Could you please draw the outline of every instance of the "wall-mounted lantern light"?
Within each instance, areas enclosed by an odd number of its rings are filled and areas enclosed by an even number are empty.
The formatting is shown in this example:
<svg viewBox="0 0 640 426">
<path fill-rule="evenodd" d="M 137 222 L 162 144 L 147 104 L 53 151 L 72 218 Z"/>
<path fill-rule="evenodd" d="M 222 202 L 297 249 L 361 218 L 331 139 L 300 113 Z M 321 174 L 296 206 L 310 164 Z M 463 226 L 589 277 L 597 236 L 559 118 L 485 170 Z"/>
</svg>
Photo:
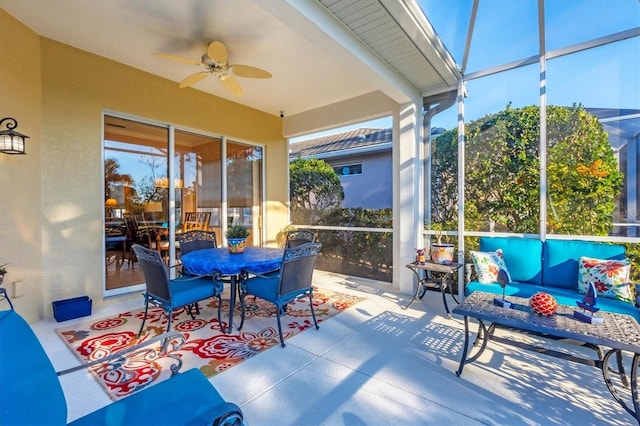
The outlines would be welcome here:
<svg viewBox="0 0 640 426">
<path fill-rule="evenodd" d="M 25 154 L 25 140 L 29 137 L 14 130 L 17 126 L 17 122 L 15 119 L 7 117 L 0 120 L 0 129 L 5 121 L 9 121 L 5 125 L 8 130 L 0 130 L 0 152 L 7 154 Z"/>
</svg>

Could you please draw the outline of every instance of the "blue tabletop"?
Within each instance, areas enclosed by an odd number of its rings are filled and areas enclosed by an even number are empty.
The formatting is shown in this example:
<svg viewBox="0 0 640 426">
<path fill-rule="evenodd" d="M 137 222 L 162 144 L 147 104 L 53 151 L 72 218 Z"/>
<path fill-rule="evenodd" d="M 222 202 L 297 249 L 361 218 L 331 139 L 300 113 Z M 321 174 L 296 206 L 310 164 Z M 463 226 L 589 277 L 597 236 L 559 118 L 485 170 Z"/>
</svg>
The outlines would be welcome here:
<svg viewBox="0 0 640 426">
<path fill-rule="evenodd" d="M 201 275 L 210 274 L 217 270 L 224 275 L 235 275 L 240 273 L 244 269 L 260 273 L 271 271 L 280 268 L 284 250 L 280 249 L 260 247 L 247 247 L 242 254 L 233 254 L 229 253 L 228 247 L 197 250 L 187 253 L 181 257 L 182 264 L 190 273 Z"/>
</svg>

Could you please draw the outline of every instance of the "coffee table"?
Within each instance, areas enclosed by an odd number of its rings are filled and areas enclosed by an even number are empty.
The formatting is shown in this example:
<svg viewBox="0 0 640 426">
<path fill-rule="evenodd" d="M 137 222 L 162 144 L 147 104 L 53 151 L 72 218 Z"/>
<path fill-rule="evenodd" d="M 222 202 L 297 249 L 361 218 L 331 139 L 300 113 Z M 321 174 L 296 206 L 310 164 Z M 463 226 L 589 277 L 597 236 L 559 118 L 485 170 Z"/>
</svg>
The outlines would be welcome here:
<svg viewBox="0 0 640 426">
<path fill-rule="evenodd" d="M 554 338 L 563 338 L 581 342 L 597 350 L 598 359 L 589 364 L 601 369 L 605 383 L 615 400 L 640 423 L 640 404 L 637 377 L 640 360 L 640 325 L 632 316 L 606 312 L 597 312 L 604 320 L 602 324 L 590 324 L 579 321 L 573 317 L 574 307 L 560 305 L 555 315 L 547 317 L 536 314 L 529 308 L 529 299 L 511 296 L 506 299 L 513 303 L 515 308 L 502 308 L 494 305 L 493 300 L 497 295 L 476 290 L 452 311 L 464 317 L 465 339 L 459 367 L 456 374 L 460 376 L 465 365 L 478 359 L 492 338 L 496 326 L 502 326 L 518 331 L 535 333 Z M 630 379 L 632 407 L 623 400 L 610 377 L 609 359 L 616 354 L 618 369 L 615 373 L 620 374 L 623 386 L 629 385 L 622 361 L 622 351 L 632 353 Z M 473 346 L 480 346 L 474 355 L 468 357 L 470 340 L 469 325 L 469 318 L 475 318 L 479 323 L 477 336 Z M 604 356 L 602 348 L 609 348 Z M 492 323 L 489 327 L 484 323 Z"/>
</svg>

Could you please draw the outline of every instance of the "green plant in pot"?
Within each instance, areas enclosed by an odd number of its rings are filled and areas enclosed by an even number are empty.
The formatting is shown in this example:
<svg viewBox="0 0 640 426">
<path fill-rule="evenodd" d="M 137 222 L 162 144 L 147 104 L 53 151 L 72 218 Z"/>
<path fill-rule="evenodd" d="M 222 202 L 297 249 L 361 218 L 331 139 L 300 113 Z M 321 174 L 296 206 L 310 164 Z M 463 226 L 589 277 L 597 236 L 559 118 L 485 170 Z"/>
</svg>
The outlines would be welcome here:
<svg viewBox="0 0 640 426">
<path fill-rule="evenodd" d="M 241 224 L 237 223 L 230 226 L 227 230 L 225 235 L 227 239 L 229 252 L 235 254 L 243 253 L 246 245 L 246 240 L 249 235 L 249 231 L 248 228 Z"/>
<path fill-rule="evenodd" d="M 455 246 L 448 242 L 448 237 L 444 232 L 444 226 L 440 223 L 433 223 L 429 228 L 435 232 L 436 242 L 431 244 L 430 252 L 432 261 L 441 264 L 450 264 L 454 262 Z"/>
</svg>

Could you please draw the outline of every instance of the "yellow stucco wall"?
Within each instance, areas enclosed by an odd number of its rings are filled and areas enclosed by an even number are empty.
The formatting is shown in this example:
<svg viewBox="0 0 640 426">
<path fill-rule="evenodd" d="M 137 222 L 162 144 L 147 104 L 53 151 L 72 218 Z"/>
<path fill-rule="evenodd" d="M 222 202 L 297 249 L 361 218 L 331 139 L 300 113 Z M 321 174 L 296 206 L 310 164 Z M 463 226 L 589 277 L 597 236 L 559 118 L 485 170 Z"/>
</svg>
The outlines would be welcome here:
<svg viewBox="0 0 640 426">
<path fill-rule="evenodd" d="M 287 223 L 287 143 L 283 137 L 281 118 L 191 89 L 179 89 L 176 83 L 36 35 L 0 10 L 0 26 L 20 27 L 10 41 L 1 33 L 0 44 L 5 52 L 16 50 L 14 70 L 0 69 L 3 84 L 2 113 L 20 115 L 20 131 L 32 136 L 28 155 L 17 159 L 4 156 L 0 160 L 0 176 L 12 183 L 14 194 L 9 208 L 14 217 L 2 217 L 0 260 L 2 264 L 11 246 L 11 264 L 24 266 L 15 275 L 22 274 L 30 283 L 24 287 L 25 295 L 14 299 L 19 310 L 31 321 L 51 315 L 51 301 L 82 295 L 91 296 L 96 307 L 107 302 L 102 297 L 104 260 L 102 256 L 103 173 L 102 166 L 102 112 L 109 110 L 265 145 L 266 189 L 266 221 L 267 243 L 275 242 L 278 231 Z M 22 221 L 32 235 L 7 230 L 17 227 Z M 13 89 L 14 101 L 6 101 L 4 84 Z M 3 168 L 8 164 L 20 177 Z M 21 87 L 28 86 L 30 90 L 27 97 Z M 25 257 L 34 259 L 25 264 Z"/>
<path fill-rule="evenodd" d="M 44 316 L 42 285 L 41 230 L 40 224 L 41 210 L 40 170 L 41 122 L 40 39 L 37 35 L 0 9 L 0 49 L 3 53 L 3 65 L 0 69 L 0 118 L 11 117 L 18 121 L 17 131 L 29 136 L 26 147 L 27 155 L 13 156 L 0 154 L 0 251 L 0 264 L 8 263 L 8 271 L 3 286 L 13 295 L 15 288 L 26 296 L 14 299 L 14 306 L 28 319 L 33 320 Z M 0 302 L 0 309 L 8 309 L 6 302 Z"/>
</svg>

